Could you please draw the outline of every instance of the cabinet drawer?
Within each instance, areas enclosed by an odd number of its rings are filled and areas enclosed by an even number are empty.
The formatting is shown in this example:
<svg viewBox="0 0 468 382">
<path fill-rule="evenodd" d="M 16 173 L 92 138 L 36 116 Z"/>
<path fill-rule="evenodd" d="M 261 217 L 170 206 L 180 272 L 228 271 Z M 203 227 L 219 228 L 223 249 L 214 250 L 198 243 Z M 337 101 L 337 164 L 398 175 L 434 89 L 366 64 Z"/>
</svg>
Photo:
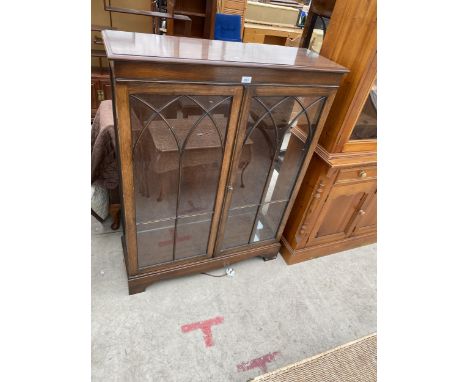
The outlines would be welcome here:
<svg viewBox="0 0 468 382">
<path fill-rule="evenodd" d="M 346 183 L 365 180 L 370 179 L 375 179 L 377 176 L 377 169 L 376 165 L 371 167 L 363 167 L 348 169 L 341 169 L 337 177 L 336 183 Z"/>
</svg>

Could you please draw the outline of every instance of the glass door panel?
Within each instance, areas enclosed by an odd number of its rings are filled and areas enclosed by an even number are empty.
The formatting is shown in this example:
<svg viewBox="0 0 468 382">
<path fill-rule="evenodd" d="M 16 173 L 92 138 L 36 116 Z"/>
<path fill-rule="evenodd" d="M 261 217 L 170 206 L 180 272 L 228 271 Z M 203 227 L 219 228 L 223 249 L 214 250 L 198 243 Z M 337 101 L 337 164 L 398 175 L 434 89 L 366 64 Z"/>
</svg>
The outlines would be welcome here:
<svg viewBox="0 0 468 382">
<path fill-rule="evenodd" d="M 206 253 L 207 249 L 212 217 L 212 213 L 204 214 L 188 217 L 180 217 L 177 222 L 177 234 L 175 239 L 176 243 L 175 250 L 175 259 L 177 260 L 191 257 Z"/>
<path fill-rule="evenodd" d="M 274 239 L 276 235 L 304 159 L 314 135 L 317 124 L 326 96 L 253 96 L 251 102 L 247 126 L 243 139 L 240 158 L 231 171 L 233 191 L 224 231 L 224 238 L 220 248 L 223 250 L 255 242 Z"/>
<path fill-rule="evenodd" d="M 142 222 L 137 225 L 138 258 L 140 268 L 141 267 L 149 266 L 154 264 L 154 255 L 156 251 L 158 253 L 157 260 L 162 263 L 172 261 L 173 257 L 173 251 L 174 219 L 153 222 Z"/>
<path fill-rule="evenodd" d="M 228 213 L 227 224 L 224 235 L 223 248 L 229 248 L 241 246 L 249 242 L 252 228 L 255 220 L 257 209 L 257 205 L 252 206 L 246 206 L 235 208 L 231 208 Z"/>
<path fill-rule="evenodd" d="M 186 258 L 206 255 L 214 206 L 225 146 L 226 134 L 233 96 L 183 95 L 179 96 L 150 93 L 130 94 L 130 109 L 133 149 L 133 166 L 138 255 L 138 263 L 140 267 L 149 266 Z"/>
<path fill-rule="evenodd" d="M 252 242 L 256 242 L 260 241 L 269 240 L 274 238 L 278 229 L 285 209 L 287 205 L 287 202 L 273 202 L 269 203 L 265 203 L 260 206 L 258 214 L 257 219 L 253 228 L 252 237 Z"/>
</svg>

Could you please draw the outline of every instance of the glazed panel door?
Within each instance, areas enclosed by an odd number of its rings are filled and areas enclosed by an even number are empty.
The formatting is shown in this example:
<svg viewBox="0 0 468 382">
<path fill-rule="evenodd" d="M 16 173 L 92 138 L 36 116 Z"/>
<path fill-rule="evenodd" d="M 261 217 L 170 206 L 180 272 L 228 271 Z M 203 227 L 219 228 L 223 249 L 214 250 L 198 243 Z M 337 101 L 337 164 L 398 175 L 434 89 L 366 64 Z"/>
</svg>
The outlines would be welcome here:
<svg viewBox="0 0 468 382">
<path fill-rule="evenodd" d="M 216 247 L 216 254 L 247 247 L 266 244 L 277 241 L 280 237 L 289 210 L 288 206 L 295 195 L 297 182 L 303 172 L 304 164 L 309 161 L 312 153 L 309 149 L 315 146 L 320 116 L 327 102 L 330 91 L 310 88 L 279 87 L 260 86 L 247 88 L 245 92 L 243 110 L 225 198 L 226 199 Z"/>
<path fill-rule="evenodd" d="M 242 95 L 242 87 L 197 85 L 135 84 L 129 85 L 117 84 L 117 91 L 125 95 L 116 98 L 126 100 L 126 104 L 117 105 L 121 161 L 123 173 L 123 196 L 127 199 L 125 215 L 128 258 L 136 271 L 196 257 L 204 258 L 212 256 L 216 231 L 220 216 L 230 159 Z"/>
</svg>

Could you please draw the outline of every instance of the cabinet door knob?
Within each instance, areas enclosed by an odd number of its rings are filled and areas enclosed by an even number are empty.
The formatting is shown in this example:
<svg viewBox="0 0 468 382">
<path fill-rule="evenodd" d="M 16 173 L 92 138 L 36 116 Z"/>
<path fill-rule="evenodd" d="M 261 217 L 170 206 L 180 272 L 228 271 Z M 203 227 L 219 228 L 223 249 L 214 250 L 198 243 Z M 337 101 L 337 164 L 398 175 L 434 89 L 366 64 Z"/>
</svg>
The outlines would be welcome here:
<svg viewBox="0 0 468 382">
<path fill-rule="evenodd" d="M 361 210 L 358 211 L 359 215 L 365 215 L 366 213 L 366 211 L 365 211 L 361 209 Z"/>
<path fill-rule="evenodd" d="M 228 187 L 227 185 L 227 189 L 230 191 L 234 190 L 233 189 L 233 187 L 229 185 Z"/>
<path fill-rule="evenodd" d="M 367 174 L 364 170 L 361 170 L 359 173 L 359 177 L 364 178 L 368 175 Z"/>
</svg>

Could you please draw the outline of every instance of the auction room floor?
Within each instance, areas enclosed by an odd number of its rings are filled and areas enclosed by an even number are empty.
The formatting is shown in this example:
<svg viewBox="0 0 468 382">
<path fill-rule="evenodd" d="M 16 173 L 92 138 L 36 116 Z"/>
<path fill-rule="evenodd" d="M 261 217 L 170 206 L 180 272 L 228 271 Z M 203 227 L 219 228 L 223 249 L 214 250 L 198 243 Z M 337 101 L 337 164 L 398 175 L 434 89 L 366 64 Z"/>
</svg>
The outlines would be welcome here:
<svg viewBox="0 0 468 382">
<path fill-rule="evenodd" d="M 110 231 L 108 220 L 103 225 L 92 219 L 92 382 L 109 381 L 135 382 L 146 381 L 182 382 L 215 381 L 246 381 L 251 378 L 301 360 L 376 331 L 376 245 L 366 246 L 288 267 L 280 255 L 275 261 L 265 262 L 258 257 L 233 265 L 235 277 L 212 277 L 200 274 L 159 282 L 148 287 L 144 293 L 129 296 L 120 238 L 121 232 Z M 206 321 L 212 332 L 204 335 L 195 323 Z M 222 269 L 210 273 L 223 274 Z"/>
</svg>

